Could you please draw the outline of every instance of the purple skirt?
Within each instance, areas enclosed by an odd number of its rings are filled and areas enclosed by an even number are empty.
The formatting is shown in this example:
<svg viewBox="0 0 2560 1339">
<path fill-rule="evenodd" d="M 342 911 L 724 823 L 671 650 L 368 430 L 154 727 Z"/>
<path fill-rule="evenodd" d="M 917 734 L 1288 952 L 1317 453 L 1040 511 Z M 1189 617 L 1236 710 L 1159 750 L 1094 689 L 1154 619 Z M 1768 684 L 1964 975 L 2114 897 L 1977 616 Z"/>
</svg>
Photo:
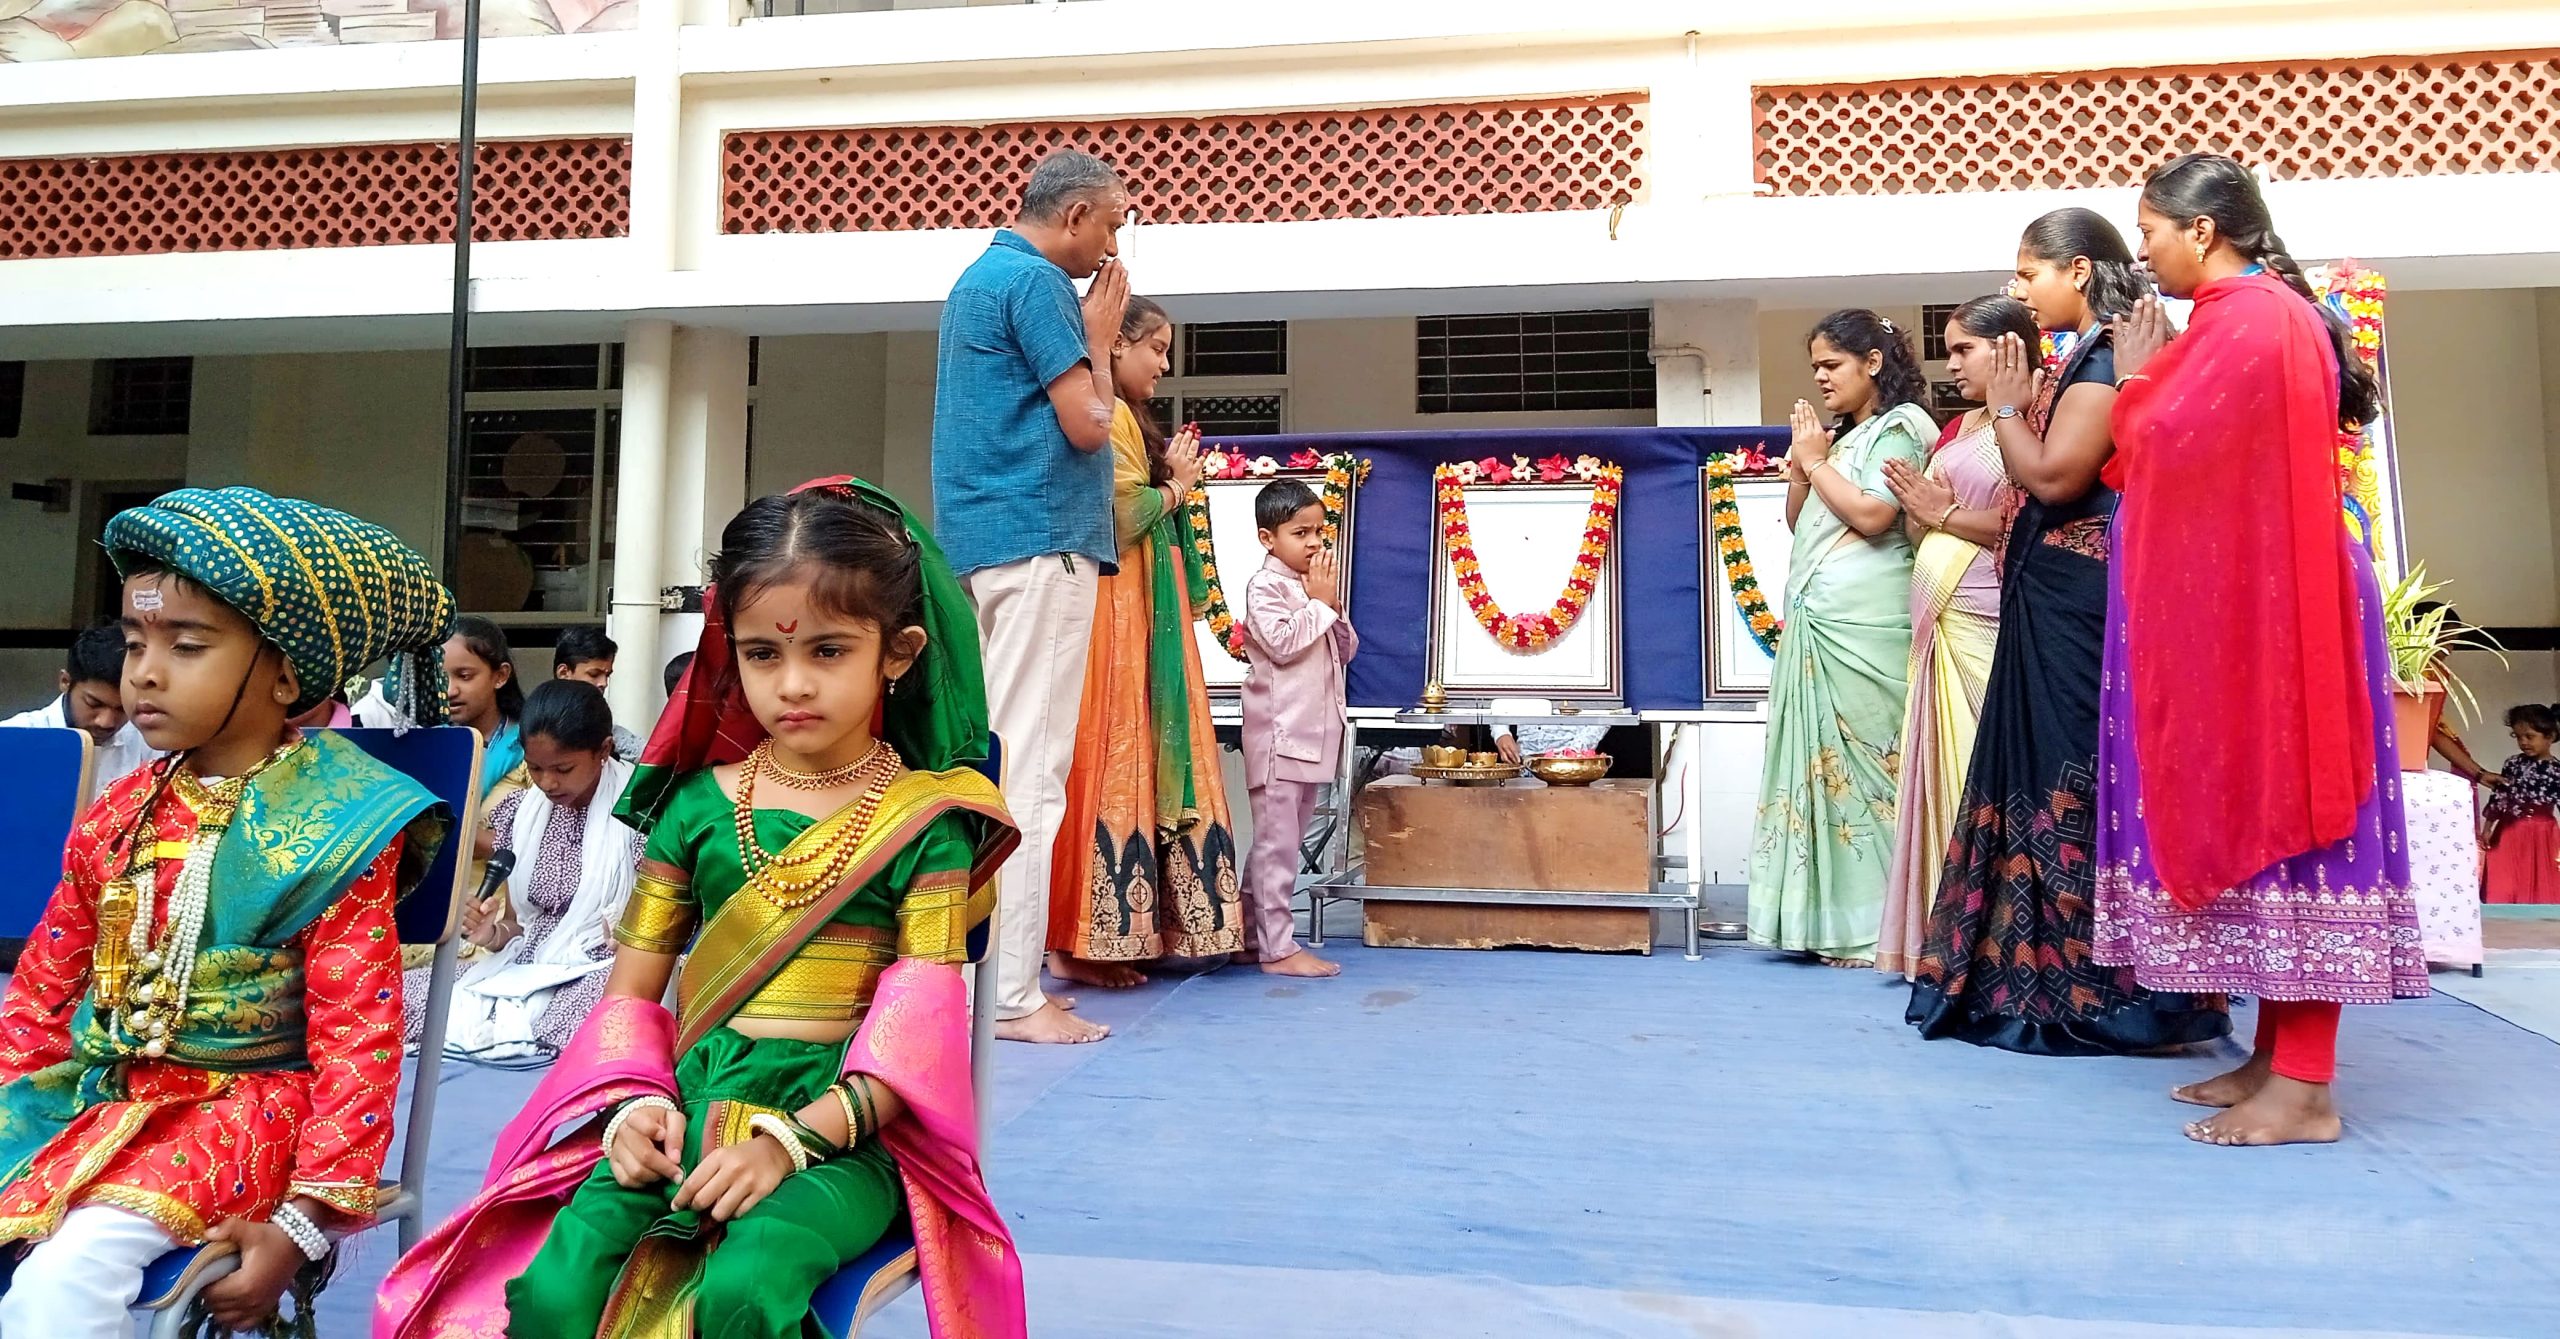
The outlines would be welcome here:
<svg viewBox="0 0 2560 1339">
<path fill-rule="evenodd" d="M 2410 877 L 2378 585 L 2369 558 L 2340 531 L 2353 557 L 2368 665 L 2374 667 L 2375 784 L 2357 811 L 2355 834 L 2337 844 L 2283 860 L 2193 912 L 2178 906 L 2164 889 L 2149 858 L 2141 776 L 2136 760 L 2121 564 L 2110 564 L 2110 595 L 2101 692 L 2098 860 L 2093 955 L 2102 964 L 2131 966 L 2140 985 L 2154 991 L 2242 994 L 2276 1000 L 2366 1004 L 2426 996 L 2430 989 Z M 2120 505 L 2114 523 L 2120 535 L 2131 507 Z"/>
</svg>

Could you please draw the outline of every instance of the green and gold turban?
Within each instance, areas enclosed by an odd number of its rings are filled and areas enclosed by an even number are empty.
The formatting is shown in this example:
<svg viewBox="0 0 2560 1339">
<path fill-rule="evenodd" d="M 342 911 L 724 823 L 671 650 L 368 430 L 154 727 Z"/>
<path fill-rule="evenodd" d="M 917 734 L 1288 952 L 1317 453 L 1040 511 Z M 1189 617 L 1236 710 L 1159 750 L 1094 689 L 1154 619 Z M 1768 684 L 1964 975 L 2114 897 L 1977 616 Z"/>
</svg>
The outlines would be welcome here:
<svg viewBox="0 0 2560 1339">
<path fill-rule="evenodd" d="M 302 691 L 295 713 L 314 707 L 357 671 L 392 656 L 414 662 L 398 666 L 410 700 L 395 703 L 416 722 L 443 720 L 441 645 L 450 634 L 455 601 L 424 558 L 388 530 L 339 511 L 245 487 L 177 490 L 111 518 L 101 539 L 121 575 L 150 564 L 181 574 L 242 614 L 286 654 Z"/>
</svg>

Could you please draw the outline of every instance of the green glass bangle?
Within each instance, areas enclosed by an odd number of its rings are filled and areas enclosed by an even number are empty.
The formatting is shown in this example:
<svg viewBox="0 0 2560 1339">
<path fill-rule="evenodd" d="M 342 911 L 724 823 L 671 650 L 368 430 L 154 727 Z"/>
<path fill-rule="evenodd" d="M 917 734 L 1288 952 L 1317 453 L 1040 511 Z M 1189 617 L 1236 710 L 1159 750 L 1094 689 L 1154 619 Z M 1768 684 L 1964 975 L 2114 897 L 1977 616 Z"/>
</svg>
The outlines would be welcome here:
<svg viewBox="0 0 2560 1339">
<path fill-rule="evenodd" d="M 835 1086 L 848 1104 L 848 1113 L 851 1124 L 850 1138 L 857 1143 L 864 1135 L 877 1133 L 877 1118 L 865 1091 L 853 1079 L 842 1079 Z"/>
<path fill-rule="evenodd" d="M 835 1156 L 845 1151 L 826 1139 L 795 1114 L 785 1112 L 781 1118 L 812 1158 L 818 1160 L 824 1160 Z"/>
</svg>

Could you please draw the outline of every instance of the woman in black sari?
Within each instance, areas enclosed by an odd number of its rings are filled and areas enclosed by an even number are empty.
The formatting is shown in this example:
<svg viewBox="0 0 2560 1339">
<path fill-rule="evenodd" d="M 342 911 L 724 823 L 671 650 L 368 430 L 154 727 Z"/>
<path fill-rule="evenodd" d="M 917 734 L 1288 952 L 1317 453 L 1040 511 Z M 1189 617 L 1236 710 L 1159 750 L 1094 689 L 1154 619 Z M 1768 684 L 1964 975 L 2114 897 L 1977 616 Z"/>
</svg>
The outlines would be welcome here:
<svg viewBox="0 0 2560 1339">
<path fill-rule="evenodd" d="M 1988 391 L 2008 472 L 2027 495 L 2006 544 L 1998 640 L 1948 862 L 1931 914 L 1906 1018 L 1924 1034 L 2032 1054 L 2093 1055 L 2145 1051 L 2207 1041 L 2230 1031 L 2222 998 L 2153 994 L 2136 987 L 2130 969 L 2101 967 L 2091 957 L 2100 676 L 2107 609 L 2108 528 L 2117 496 L 2097 478 L 2112 449 L 2108 420 L 2115 397 L 2114 358 L 2106 320 L 2124 314 L 2149 287 L 2117 232 L 2092 210 L 2067 208 L 2039 218 L 2022 237 L 2012 292 L 2029 303 L 2044 330 L 2078 332 L 2076 344 L 2038 381 L 2034 354 L 2014 336 L 2005 336 Z"/>
</svg>

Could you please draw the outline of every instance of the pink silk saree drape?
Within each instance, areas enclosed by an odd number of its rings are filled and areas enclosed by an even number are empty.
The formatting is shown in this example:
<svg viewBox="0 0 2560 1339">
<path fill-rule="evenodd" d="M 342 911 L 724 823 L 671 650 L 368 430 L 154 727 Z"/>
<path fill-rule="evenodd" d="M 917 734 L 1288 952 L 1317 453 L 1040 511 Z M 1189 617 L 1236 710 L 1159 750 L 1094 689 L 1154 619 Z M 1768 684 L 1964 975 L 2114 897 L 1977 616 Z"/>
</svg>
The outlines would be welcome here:
<svg viewBox="0 0 2560 1339">
<path fill-rule="evenodd" d="M 593 1123 L 624 1100 L 651 1093 L 674 1098 L 675 1019 L 656 1002 L 609 998 L 581 1030 L 523 1112 L 501 1135 L 482 1192 L 394 1266 L 377 1299 L 373 1339 L 502 1339 L 506 1323 L 504 1287 L 531 1263 L 555 1215 L 602 1157 Z M 914 1232 L 930 1330 L 935 1339 L 1026 1339 L 1027 1327 L 1018 1255 L 988 1194 L 979 1168 L 969 1073 L 969 1017 L 964 983 L 957 967 L 911 959 L 893 964 L 880 979 L 869 1014 L 849 1046 L 846 1069 L 888 1084 L 909 1110 L 880 1135 L 900 1167 Z"/>
</svg>

